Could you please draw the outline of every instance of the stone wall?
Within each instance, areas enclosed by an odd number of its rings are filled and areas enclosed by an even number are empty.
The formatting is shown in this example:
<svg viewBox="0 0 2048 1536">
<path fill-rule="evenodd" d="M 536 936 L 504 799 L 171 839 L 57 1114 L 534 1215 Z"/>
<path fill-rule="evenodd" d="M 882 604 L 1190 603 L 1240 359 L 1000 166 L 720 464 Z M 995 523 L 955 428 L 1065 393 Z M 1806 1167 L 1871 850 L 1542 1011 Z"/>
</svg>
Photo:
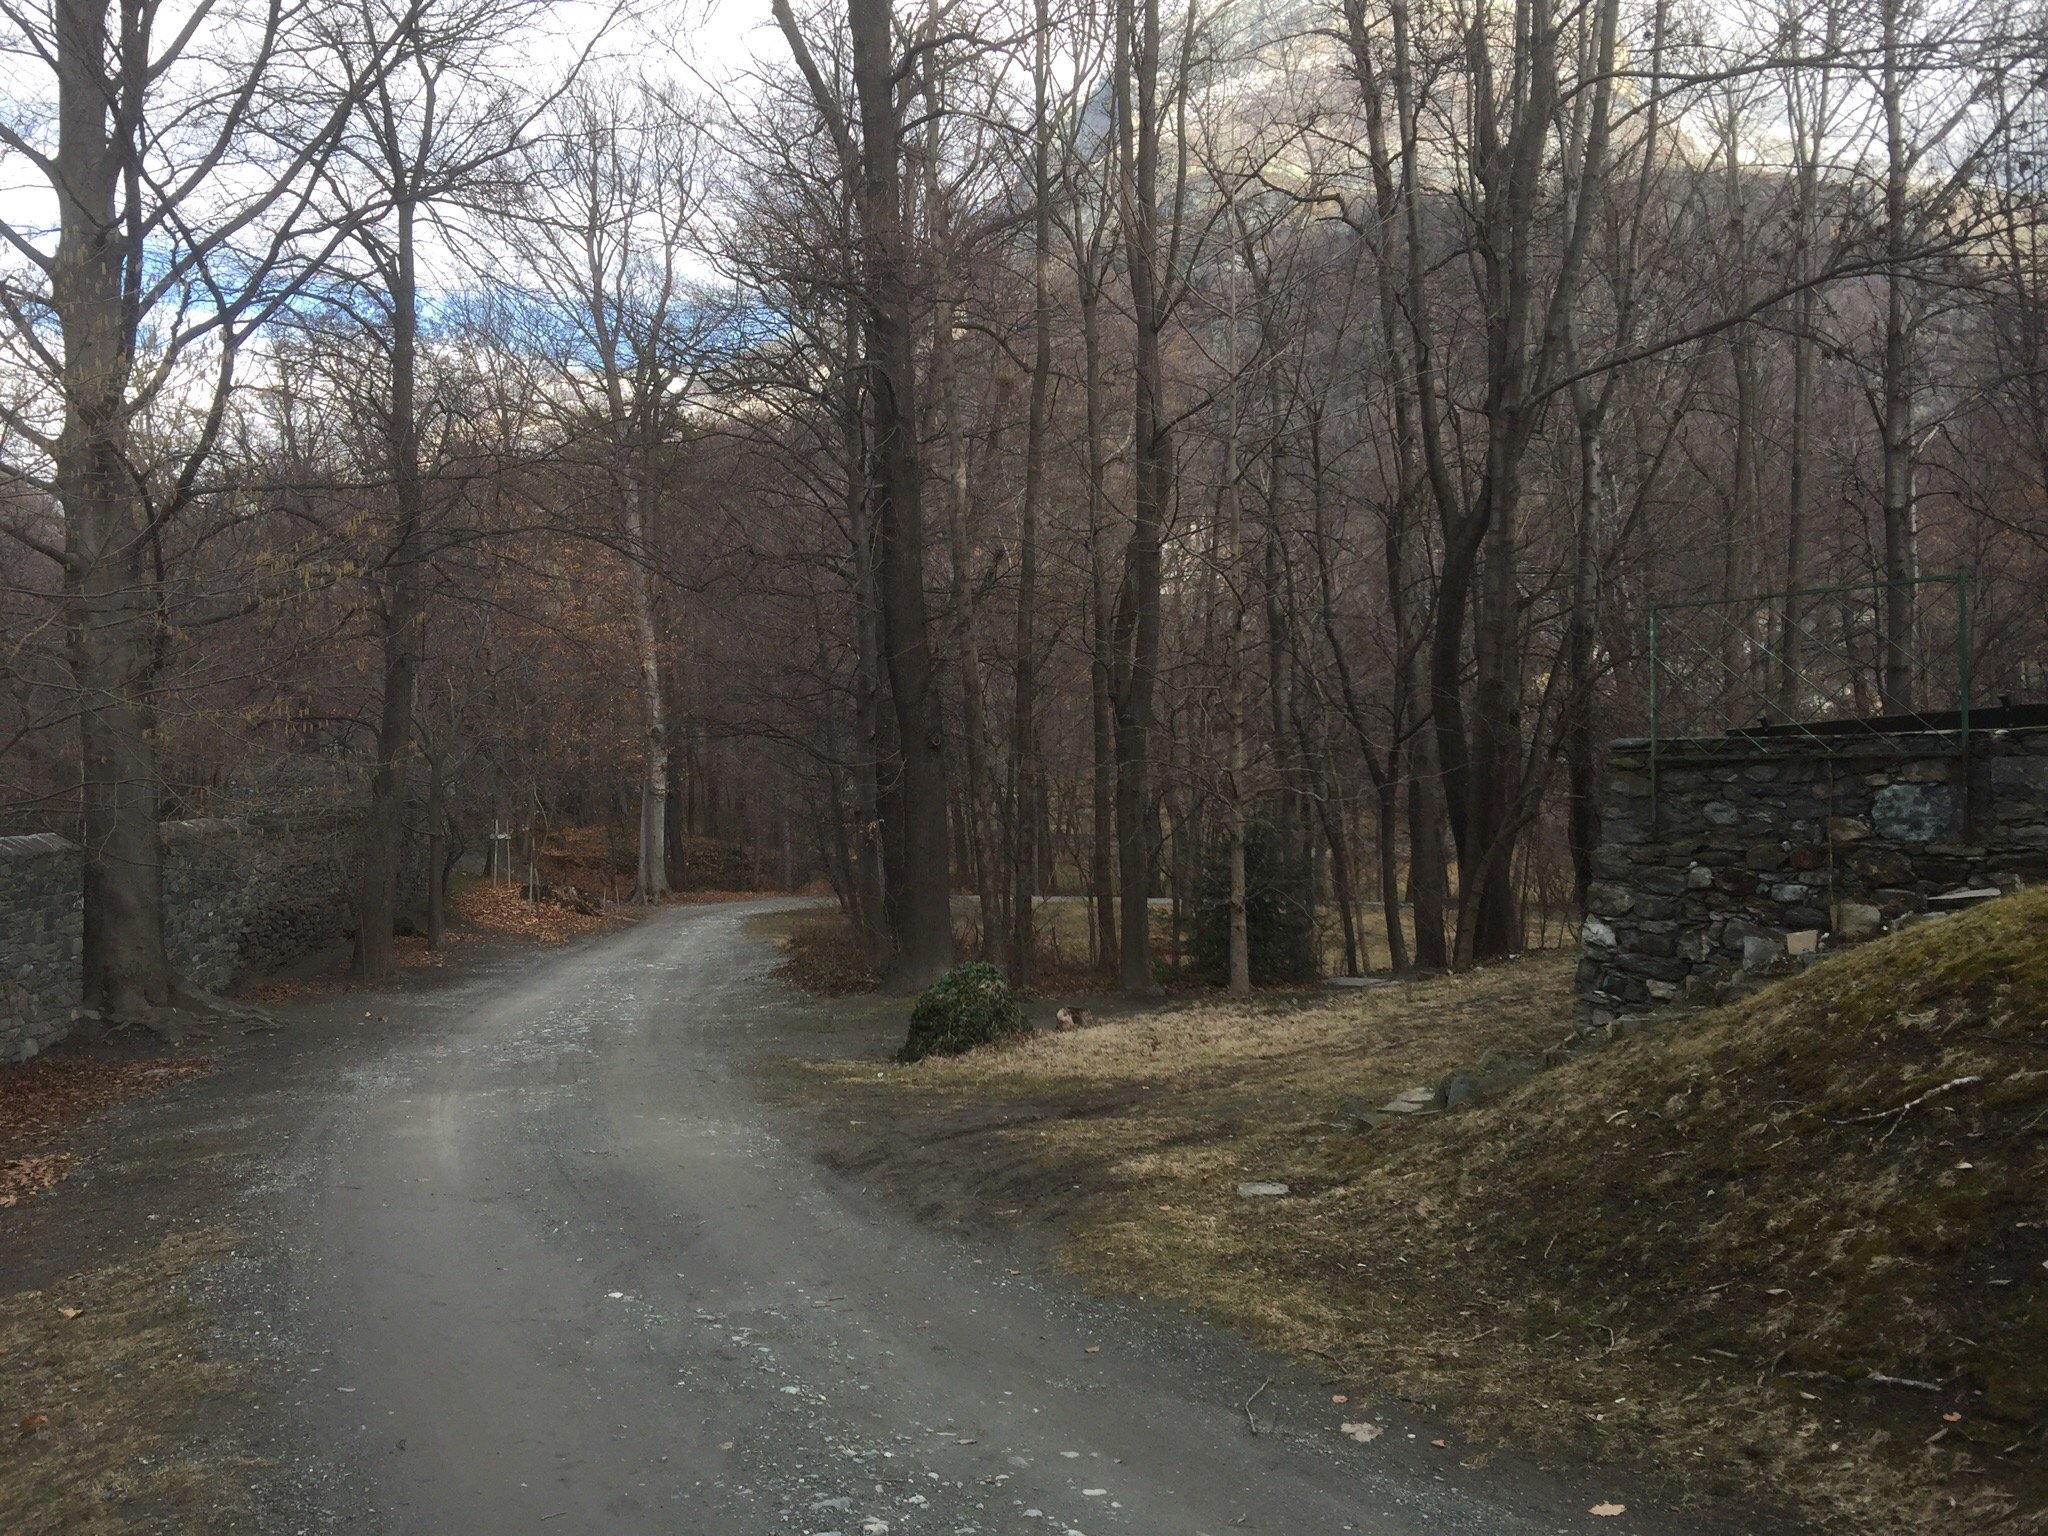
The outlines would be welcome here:
<svg viewBox="0 0 2048 1536">
<path fill-rule="evenodd" d="M 1814 738 L 1760 733 L 1669 744 L 1659 749 L 1654 784 L 1647 742 L 1623 740 L 1612 747 L 1602 844 L 1595 855 L 1578 988 L 1588 1024 L 1682 999 L 1707 1000 L 1747 971 L 1764 970 L 1792 952 L 1865 938 L 1912 914 L 1963 904 L 1973 891 L 2048 878 L 2048 727 L 1973 732 L 1967 744 L 1953 731 Z"/>
<path fill-rule="evenodd" d="M 24 1060 L 64 1033 L 78 1001 L 82 936 L 82 851 L 75 843 L 51 833 L 0 838 L 0 1060 Z"/>
<path fill-rule="evenodd" d="M 179 972 L 206 990 L 226 993 L 250 977 L 264 975 L 335 944 L 353 931 L 353 884 L 359 818 L 346 810 L 166 823 L 164 877 L 166 944 Z M 66 838 L 47 833 L 0 839 L 0 1060 L 25 1060 L 66 1034 L 80 999 L 82 935 L 82 849 Z M 401 878 L 407 906 L 422 904 L 425 886 L 424 839 L 408 836 Z"/>
</svg>

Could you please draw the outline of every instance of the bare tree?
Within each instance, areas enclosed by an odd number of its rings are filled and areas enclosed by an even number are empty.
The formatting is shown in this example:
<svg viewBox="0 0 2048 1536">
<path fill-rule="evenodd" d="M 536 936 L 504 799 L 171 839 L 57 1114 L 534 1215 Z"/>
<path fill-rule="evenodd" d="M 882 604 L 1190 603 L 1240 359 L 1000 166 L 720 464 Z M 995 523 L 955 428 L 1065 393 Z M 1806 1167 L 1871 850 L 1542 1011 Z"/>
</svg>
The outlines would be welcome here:
<svg viewBox="0 0 2048 1536">
<path fill-rule="evenodd" d="M 35 189 L 0 218 L 6 265 L 0 288 L 6 353 L 40 388 L 4 404 L 8 477 L 52 494 L 62 512 L 61 544 L 8 524 L 11 536 L 60 568 L 80 759 L 80 824 L 85 847 L 83 1007 L 101 1020 L 173 1022 L 159 1012 L 194 995 L 173 971 L 164 947 L 158 765 L 152 740 L 166 601 L 177 574 L 164 564 L 165 532 L 201 493 L 246 345 L 330 250 L 347 222 L 315 214 L 311 200 L 350 109 L 381 82 L 394 46 L 389 26 L 345 52 L 328 46 L 333 7 L 305 0 L 167 9 L 141 0 L 55 0 L 5 10 L 6 45 L 18 82 L 0 126 L 0 157 L 30 176 Z"/>
<path fill-rule="evenodd" d="M 704 146 L 687 103 L 647 83 L 592 80 L 565 98 L 556 120 L 521 160 L 511 204 L 496 224 L 519 259 L 507 277 L 545 297 L 522 317 L 532 345 L 553 364 L 561 395 L 574 412 L 561 429 L 573 441 L 587 421 L 595 426 L 613 514 L 604 524 L 630 563 L 630 599 L 645 730 L 634 899 L 657 903 L 669 893 L 666 835 L 671 751 L 668 645 L 662 620 L 664 484 L 675 469 L 681 410 L 703 373 L 725 309 L 692 290 L 684 270 L 703 203 Z"/>
</svg>

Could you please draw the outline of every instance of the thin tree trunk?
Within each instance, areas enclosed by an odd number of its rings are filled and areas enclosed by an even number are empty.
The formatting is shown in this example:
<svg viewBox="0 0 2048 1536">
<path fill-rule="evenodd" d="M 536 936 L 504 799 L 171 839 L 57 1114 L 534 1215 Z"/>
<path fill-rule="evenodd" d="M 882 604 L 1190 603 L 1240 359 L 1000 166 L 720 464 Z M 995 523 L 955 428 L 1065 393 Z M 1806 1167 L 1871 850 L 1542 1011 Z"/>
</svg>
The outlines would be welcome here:
<svg viewBox="0 0 2048 1536">
<path fill-rule="evenodd" d="M 1886 132 L 1886 303 L 1882 413 L 1884 595 L 1882 609 L 1881 701 L 1885 713 L 1905 713 L 1913 708 L 1914 639 L 1913 634 L 1914 592 L 1907 582 L 1917 574 L 1915 487 L 1915 416 L 1911 374 L 1911 323 L 1908 293 L 1908 202 L 1911 174 L 1904 116 L 1900 28 L 1903 0 L 1882 0 L 1881 17 L 1883 57 L 1881 90 Z"/>
<path fill-rule="evenodd" d="M 1160 0 L 1119 0 L 1116 82 L 1125 249 L 1134 318 L 1134 518 L 1117 599 L 1112 634 L 1116 673 L 1113 701 L 1121 920 L 1120 981 L 1124 991 L 1146 995 L 1157 990 L 1149 949 L 1149 903 L 1153 875 L 1150 740 L 1161 630 L 1162 540 L 1173 467 L 1170 428 L 1164 413 L 1161 336 L 1164 320 L 1158 237 L 1159 78 Z"/>
<path fill-rule="evenodd" d="M 1048 0 L 1035 0 L 1033 71 L 1033 351 L 1028 410 L 1016 625 L 1012 747 L 1011 863 L 1014 884 L 1011 897 L 1010 972 L 1015 987 L 1028 985 L 1035 934 L 1035 901 L 1038 893 L 1041 808 L 1044 789 L 1038 746 L 1036 599 L 1039 508 L 1043 492 L 1045 442 L 1049 418 L 1052 345 L 1051 253 L 1052 221 L 1050 159 L 1050 18 Z"/>
<path fill-rule="evenodd" d="M 1115 746 L 1113 704 L 1112 615 L 1105 568 L 1105 459 L 1099 311 L 1100 291 L 1091 274 L 1084 274 L 1081 304 L 1088 473 L 1089 514 L 1091 790 L 1090 881 L 1093 943 L 1096 965 L 1107 970 L 1118 950 L 1115 892 Z"/>
<path fill-rule="evenodd" d="M 362 980 L 381 980 L 392 976 L 407 773 L 412 750 L 414 694 L 421 659 L 424 606 L 424 494 L 420 468 L 416 402 L 417 346 L 417 292 L 415 268 L 415 203 L 402 197 L 396 209 L 397 238 L 390 284 L 393 330 L 387 443 L 397 528 L 381 572 L 379 609 L 383 686 L 359 883 L 353 971 Z"/>
<path fill-rule="evenodd" d="M 429 753 L 428 817 L 427 920 L 426 944 L 430 951 L 439 952 L 443 947 L 445 923 L 446 871 L 444 866 L 446 833 L 444 754 L 436 750 Z"/>
<path fill-rule="evenodd" d="M 1229 914 L 1227 991 L 1231 997 L 1245 998 L 1250 995 L 1246 854 L 1248 812 L 1244 635 L 1246 615 L 1241 593 L 1241 506 L 1238 447 L 1239 420 L 1236 391 L 1235 314 L 1227 321 L 1230 344 L 1222 473 L 1218 561 L 1226 593 L 1217 593 L 1217 602 L 1229 604 L 1223 644 L 1229 726 L 1229 777 L 1227 787 Z"/>
<path fill-rule="evenodd" d="M 669 753 L 665 682 L 656 606 L 646 503 L 654 498 L 648 466 L 643 466 L 628 494 L 627 534 L 633 553 L 631 576 L 643 713 L 644 751 L 635 902 L 657 905 L 670 894 L 666 840 Z"/>
<path fill-rule="evenodd" d="M 1784 549 L 1784 590 L 1778 636 L 1779 669 L 1776 702 L 1779 714 L 1787 720 L 1797 718 L 1801 712 L 1804 626 L 1804 601 L 1799 595 L 1805 584 L 1805 545 L 1814 400 L 1814 297 L 1810 288 L 1802 290 L 1795 302 L 1795 331 L 1793 341 L 1793 386 Z"/>
<path fill-rule="evenodd" d="M 854 339 L 858 327 L 848 323 L 848 355 L 843 363 L 842 441 L 847 473 L 846 509 L 853 553 L 855 739 L 850 774 L 854 850 L 855 906 L 869 963 L 884 974 L 893 962 L 894 940 L 882 813 L 882 773 L 891 756 L 884 740 L 885 726 L 882 701 L 884 673 L 875 538 L 870 504 L 868 468 Z"/>
<path fill-rule="evenodd" d="M 1449 903 L 1448 863 L 1443 834 L 1445 815 L 1441 778 L 1434 759 L 1435 734 L 1419 730 L 1409 743 L 1408 812 L 1409 869 L 1407 890 L 1414 933 L 1414 961 L 1418 967 L 1431 970 L 1447 969 L 1452 957 L 1444 916 Z"/>
</svg>

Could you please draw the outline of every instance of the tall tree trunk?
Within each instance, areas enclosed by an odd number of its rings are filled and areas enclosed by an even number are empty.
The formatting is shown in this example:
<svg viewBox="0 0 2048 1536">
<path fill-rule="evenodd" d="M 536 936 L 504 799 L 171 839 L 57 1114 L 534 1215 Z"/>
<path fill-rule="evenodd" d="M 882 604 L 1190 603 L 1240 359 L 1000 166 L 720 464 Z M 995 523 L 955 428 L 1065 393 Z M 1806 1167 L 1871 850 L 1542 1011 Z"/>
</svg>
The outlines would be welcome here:
<svg viewBox="0 0 2048 1536">
<path fill-rule="evenodd" d="M 66 638 L 78 703 L 82 780 L 83 901 L 82 1006 L 104 1019 L 143 1020 L 174 1000 L 174 977 L 164 944 L 161 840 L 148 682 L 154 630 L 147 556 L 148 513 L 130 470 L 128 388 L 133 359 L 132 325 L 124 303 L 123 264 L 129 249 L 116 210 L 122 159 L 111 136 L 106 0 L 59 0 L 54 14 L 57 55 L 59 234 L 51 293 L 63 343 L 64 420 L 56 450 L 56 489 L 64 514 Z"/>
<path fill-rule="evenodd" d="M 978 901 L 979 958 L 989 960 L 998 955 L 1006 926 L 990 827 L 994 812 L 995 776 L 989 760 L 990 730 L 967 526 L 971 494 L 969 457 L 962 424 L 953 349 L 953 312 L 950 302 L 941 301 L 937 307 L 930 362 L 930 377 L 940 432 L 947 446 L 946 525 L 951 559 L 950 597 L 953 640 L 961 681 L 965 771 L 959 794 L 962 843 Z"/>
<path fill-rule="evenodd" d="M 1028 984 L 1033 952 L 1044 781 L 1038 752 L 1037 647 L 1036 621 L 1038 524 L 1043 490 L 1045 442 L 1049 419 L 1052 346 L 1051 250 L 1052 224 L 1050 157 L 1050 17 L 1048 0 L 1035 0 L 1033 59 L 1033 349 L 1026 433 L 1026 457 L 1019 558 L 1019 583 L 1016 618 L 1011 757 L 1011 930 L 1008 948 L 1012 981 L 1020 989 Z"/>
<path fill-rule="evenodd" d="M 890 0 L 849 0 L 849 22 L 860 127 L 863 296 L 868 335 L 870 447 L 878 467 L 873 479 L 880 548 L 880 598 L 883 644 L 902 765 L 892 805 L 896 815 L 895 948 L 889 979 L 898 990 L 916 990 L 936 980 L 952 963 L 946 781 L 941 707 L 930 652 L 924 581 L 923 477 L 917 433 L 915 356 L 910 285 L 901 214 L 901 128 Z"/>
<path fill-rule="evenodd" d="M 1781 717 L 1795 719 L 1801 712 L 1805 608 L 1800 594 L 1805 582 L 1806 551 L 1805 546 L 1814 401 L 1814 297 L 1810 289 L 1803 289 L 1796 299 L 1793 346 L 1793 387 L 1784 542 L 1784 591 L 1778 629 L 1779 663 L 1776 704 Z"/>
<path fill-rule="evenodd" d="M 1210 608 L 1227 603 L 1229 617 L 1224 627 L 1225 693 L 1229 719 L 1229 776 L 1227 785 L 1228 891 L 1227 991 L 1231 997 L 1246 998 L 1250 995 L 1247 870 L 1246 866 L 1248 810 L 1245 673 L 1245 607 L 1241 577 L 1241 489 L 1239 483 L 1237 376 L 1234 341 L 1235 315 L 1227 321 L 1231 342 L 1227 370 L 1224 443 L 1220 495 L 1218 568 L 1224 584 Z"/>
<path fill-rule="evenodd" d="M 858 327 L 849 319 L 846 356 L 842 363 L 841 432 L 847 479 L 846 511 L 853 556 L 855 738 L 851 754 L 850 782 L 856 910 L 869 963 L 886 975 L 893 961 L 895 944 L 882 809 L 884 767 L 893 772 L 893 754 L 885 740 L 883 701 L 885 665 L 883 657 L 876 539 L 873 521 L 856 342 Z"/>
<path fill-rule="evenodd" d="M 1161 341 L 1164 314 L 1158 233 L 1159 85 L 1160 0 L 1119 0 L 1116 85 L 1123 234 L 1134 317 L 1133 528 L 1126 550 L 1113 624 L 1116 803 L 1121 915 L 1120 982 L 1125 991 L 1145 995 L 1157 990 L 1149 950 L 1149 911 L 1153 869 L 1150 735 L 1160 641 L 1163 529 L 1173 469 L 1170 427 L 1164 413 Z"/>
<path fill-rule="evenodd" d="M 420 466 L 416 400 L 418 313 L 415 259 L 415 202 L 403 196 L 396 207 L 396 245 L 389 279 L 393 327 L 387 445 L 397 527 L 378 582 L 383 685 L 359 882 L 353 971 L 362 980 L 381 980 L 392 976 L 407 774 L 412 749 L 414 696 L 421 659 L 424 612 L 424 496 Z"/>
</svg>

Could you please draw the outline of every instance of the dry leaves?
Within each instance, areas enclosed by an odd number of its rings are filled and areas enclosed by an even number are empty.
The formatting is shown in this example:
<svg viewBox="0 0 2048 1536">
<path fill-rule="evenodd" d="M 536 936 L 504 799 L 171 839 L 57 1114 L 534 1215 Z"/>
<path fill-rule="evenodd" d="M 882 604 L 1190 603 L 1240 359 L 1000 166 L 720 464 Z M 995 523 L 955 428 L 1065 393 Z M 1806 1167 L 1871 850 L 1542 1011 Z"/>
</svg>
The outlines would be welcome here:
<svg viewBox="0 0 2048 1536">
<path fill-rule="evenodd" d="M 0 1159 L 0 1208 L 11 1207 L 58 1183 L 67 1175 L 75 1160 L 69 1153 L 45 1153 L 9 1159 Z"/>
<path fill-rule="evenodd" d="M 1589 1513 L 1595 1516 L 1604 1517 L 1614 1517 L 1622 1515 L 1627 1507 L 1621 1503 L 1611 1502 L 1603 1502 L 1590 1507 Z"/>
<path fill-rule="evenodd" d="M 478 880 L 456 895 L 454 907 L 460 918 L 471 927 L 484 932 L 524 936 L 544 944 L 556 944 L 600 930 L 622 919 L 617 915 L 589 916 L 554 900 L 528 901 L 520 887 Z"/>
<path fill-rule="evenodd" d="M 197 1058 L 120 1062 L 71 1057 L 42 1057 L 18 1067 L 0 1070 L 0 1151 L 35 1151 L 101 1112 L 147 1096 L 171 1084 L 209 1072 L 210 1062 Z"/>
<path fill-rule="evenodd" d="M 51 1143 L 105 1112 L 211 1070 L 209 1061 L 196 1058 L 128 1062 L 44 1057 L 18 1067 L 0 1069 L 0 1150 L 17 1154 L 0 1158 L 0 1209 L 14 1206 L 61 1182 L 76 1165 L 74 1154 L 46 1149 Z"/>
</svg>

